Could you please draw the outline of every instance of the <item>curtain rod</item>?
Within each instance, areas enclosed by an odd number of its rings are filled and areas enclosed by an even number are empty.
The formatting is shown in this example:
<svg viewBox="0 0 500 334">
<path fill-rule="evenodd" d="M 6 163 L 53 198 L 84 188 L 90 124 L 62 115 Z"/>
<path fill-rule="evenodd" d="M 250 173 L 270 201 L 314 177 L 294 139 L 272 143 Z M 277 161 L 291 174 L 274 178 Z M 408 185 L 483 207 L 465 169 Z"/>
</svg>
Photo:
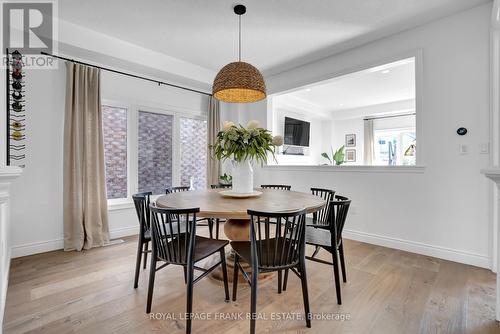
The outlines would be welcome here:
<svg viewBox="0 0 500 334">
<path fill-rule="evenodd" d="M 402 117 L 416 115 L 416 113 L 410 113 L 406 114 L 390 115 L 387 116 L 371 117 L 364 118 L 363 120 L 370 120 L 383 119 L 387 118 Z"/>
<path fill-rule="evenodd" d="M 112 69 L 92 64 L 79 61 L 56 55 L 50 54 L 45 52 L 41 52 L 42 55 L 44 55 L 71 62 L 96 68 L 118 74 L 131 77 L 148 81 L 156 83 L 161 86 L 164 85 L 176 88 L 193 92 L 209 96 L 212 96 L 212 94 L 205 92 L 185 87 L 169 83 L 164 82 L 149 78 L 145 77 Z"/>
</svg>

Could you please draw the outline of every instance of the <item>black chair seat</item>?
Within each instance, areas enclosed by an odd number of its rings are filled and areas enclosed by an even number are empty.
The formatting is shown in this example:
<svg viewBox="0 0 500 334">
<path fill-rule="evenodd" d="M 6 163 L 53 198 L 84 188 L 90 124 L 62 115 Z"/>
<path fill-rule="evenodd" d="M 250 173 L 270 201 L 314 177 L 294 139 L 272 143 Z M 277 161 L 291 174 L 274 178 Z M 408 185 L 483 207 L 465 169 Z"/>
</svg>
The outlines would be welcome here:
<svg viewBox="0 0 500 334">
<path fill-rule="evenodd" d="M 331 235 L 330 231 L 322 228 L 317 228 L 309 226 L 307 226 L 306 229 L 306 233 L 305 237 L 306 243 L 307 244 L 324 247 L 329 248 L 331 248 Z"/>
<path fill-rule="evenodd" d="M 306 217 L 306 226 L 312 226 L 320 228 L 329 229 L 329 225 L 326 223 L 321 223 L 320 221 L 312 219 L 314 218 L 312 217 Z"/>
<path fill-rule="evenodd" d="M 281 236 L 280 238 L 274 238 L 268 239 L 261 241 L 257 241 L 257 247 L 261 249 L 258 266 L 261 267 L 271 267 L 275 266 L 280 263 L 284 260 L 287 254 L 283 254 L 283 260 L 279 258 L 281 255 L 275 255 L 276 250 L 285 249 L 285 251 L 293 248 L 289 246 L 292 244 L 292 243 Z M 251 241 L 231 241 L 230 244 L 234 251 L 247 263 L 251 263 Z M 288 267 L 294 266 L 297 264 L 293 264 Z"/>
<path fill-rule="evenodd" d="M 224 240 L 219 240 L 196 236 L 194 254 L 194 261 L 196 262 L 205 258 L 224 248 L 230 241 Z M 185 239 L 185 234 L 179 237 L 181 238 L 176 238 L 169 242 L 168 241 L 168 246 L 176 252 L 178 251 L 178 245 L 180 248 L 181 254 L 186 254 L 187 252 L 185 248 L 189 244 Z"/>
</svg>

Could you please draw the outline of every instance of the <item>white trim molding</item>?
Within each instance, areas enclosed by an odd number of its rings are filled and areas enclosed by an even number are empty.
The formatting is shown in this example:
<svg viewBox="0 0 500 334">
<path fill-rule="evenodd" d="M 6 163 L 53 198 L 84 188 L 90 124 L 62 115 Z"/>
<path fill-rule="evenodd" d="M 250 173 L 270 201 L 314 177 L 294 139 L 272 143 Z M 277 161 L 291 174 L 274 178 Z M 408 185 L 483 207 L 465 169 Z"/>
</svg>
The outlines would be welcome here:
<svg viewBox="0 0 500 334">
<path fill-rule="evenodd" d="M 437 246 L 406 240 L 368 233 L 346 229 L 344 229 L 343 234 L 344 238 L 381 246 L 405 251 L 423 255 L 456 262 L 480 267 L 490 269 L 490 260 L 489 255 L 477 254 L 464 251 Z"/>
<path fill-rule="evenodd" d="M 346 165 L 335 166 L 327 165 L 266 165 L 261 168 L 276 171 L 300 171 L 323 172 L 331 172 L 329 173 L 341 172 L 373 173 L 425 173 L 425 166 L 380 166 Z"/>
<path fill-rule="evenodd" d="M 0 167 L 0 333 L 3 326 L 3 319 L 8 283 L 11 253 L 10 242 L 10 185 L 15 179 L 21 175 L 22 169 L 18 167 L 10 166 L 8 167 Z"/>
<path fill-rule="evenodd" d="M 489 168 L 481 170 L 481 173 L 494 182 L 496 190 L 492 199 L 492 220 L 493 228 L 496 233 L 496 238 L 494 238 L 493 250 L 494 250 L 493 258 L 495 258 L 494 264 L 496 264 L 497 274 L 497 293 L 496 316 L 496 320 L 500 322 L 500 276 L 498 273 L 498 268 L 500 268 L 500 257 L 498 253 L 498 245 L 497 243 L 500 238 L 498 226 L 498 218 L 500 215 L 500 207 L 499 203 L 500 199 L 498 196 L 500 189 L 500 168 Z M 495 2 L 497 3 L 500 2 L 500 0 Z"/>
<path fill-rule="evenodd" d="M 492 263 L 492 270 L 497 273 L 496 321 L 500 321 L 500 277 L 498 273 L 500 266 L 500 249 L 498 245 L 500 238 L 500 230 L 499 226 L 500 212 L 500 147 L 499 143 L 500 133 L 500 0 L 495 0 L 493 4 L 490 26 L 490 143 L 491 147 L 490 164 L 491 168 L 480 171 L 483 174 L 494 182 L 489 191 L 490 205 L 491 237 L 490 244 Z"/>
</svg>

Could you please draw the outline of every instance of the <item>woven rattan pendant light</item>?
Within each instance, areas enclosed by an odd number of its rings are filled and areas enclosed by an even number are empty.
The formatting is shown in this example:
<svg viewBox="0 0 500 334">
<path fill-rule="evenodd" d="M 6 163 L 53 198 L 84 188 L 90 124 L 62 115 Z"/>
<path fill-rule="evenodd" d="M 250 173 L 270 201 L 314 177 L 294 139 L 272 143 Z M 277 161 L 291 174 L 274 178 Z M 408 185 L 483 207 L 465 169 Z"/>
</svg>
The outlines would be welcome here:
<svg viewBox="0 0 500 334">
<path fill-rule="evenodd" d="M 213 85 L 213 96 L 217 99 L 225 102 L 236 103 L 249 103 L 258 101 L 266 98 L 266 88 L 263 76 L 257 68 L 250 64 L 241 61 L 241 17 L 246 11 L 245 5 L 235 5 L 234 12 L 239 16 L 239 60 L 228 64 L 222 68 L 216 76 Z"/>
</svg>

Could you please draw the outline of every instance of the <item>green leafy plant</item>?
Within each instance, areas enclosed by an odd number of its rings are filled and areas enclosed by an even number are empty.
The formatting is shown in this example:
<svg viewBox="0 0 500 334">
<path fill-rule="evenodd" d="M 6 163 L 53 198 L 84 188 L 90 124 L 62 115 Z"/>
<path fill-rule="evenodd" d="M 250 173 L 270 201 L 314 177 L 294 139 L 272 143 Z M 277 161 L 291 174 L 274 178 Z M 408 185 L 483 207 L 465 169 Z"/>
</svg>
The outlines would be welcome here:
<svg viewBox="0 0 500 334">
<path fill-rule="evenodd" d="M 226 173 L 225 173 L 219 177 L 221 183 L 224 184 L 231 184 L 232 182 L 232 176 Z"/>
<path fill-rule="evenodd" d="M 269 130 L 259 127 L 257 121 L 250 121 L 246 128 L 241 125 L 237 126 L 231 122 L 224 122 L 224 129 L 217 134 L 216 142 L 211 147 L 215 158 L 221 161 L 229 159 L 233 159 L 238 162 L 249 160 L 253 160 L 261 164 L 267 163 L 268 152 L 275 158 L 274 153 L 275 146 L 279 146 L 280 140 L 279 136 L 273 137 Z"/>
<path fill-rule="evenodd" d="M 321 153 L 322 157 L 328 160 L 331 165 L 340 165 L 344 163 L 345 161 L 344 145 L 334 152 L 332 147 L 331 150 L 331 157 L 325 152 Z"/>
</svg>

